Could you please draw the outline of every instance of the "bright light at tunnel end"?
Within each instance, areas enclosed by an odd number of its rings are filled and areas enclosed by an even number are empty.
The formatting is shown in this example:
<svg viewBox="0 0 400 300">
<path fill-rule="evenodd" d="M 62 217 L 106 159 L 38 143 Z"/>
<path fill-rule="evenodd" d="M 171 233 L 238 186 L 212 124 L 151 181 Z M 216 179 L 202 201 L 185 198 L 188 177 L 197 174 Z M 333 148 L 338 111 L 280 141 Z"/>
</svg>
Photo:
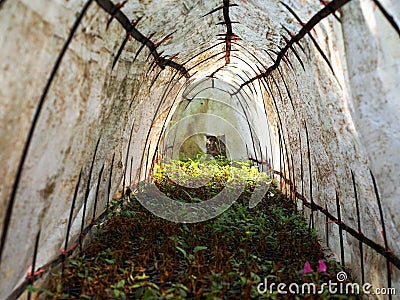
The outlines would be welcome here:
<svg viewBox="0 0 400 300">
<path fill-rule="evenodd" d="M 221 214 L 234 204 L 243 192 L 245 185 L 244 181 L 240 180 L 230 180 L 219 194 L 208 200 L 197 203 L 185 203 L 172 199 L 159 190 L 159 189 L 154 183 L 142 182 L 137 185 L 137 192 L 135 195 L 138 201 L 148 210 L 155 215 L 169 221 L 179 223 L 193 223 L 202 222 L 213 218 Z M 269 184 L 263 184 L 258 182 L 253 195 L 249 203 L 249 208 L 255 207 L 261 200 L 268 190 Z"/>
<path fill-rule="evenodd" d="M 179 223 L 193 223 L 202 222 L 213 218 L 221 214 L 234 204 L 244 190 L 246 182 L 240 179 L 240 174 L 235 174 L 231 172 L 233 176 L 219 193 L 210 199 L 196 203 L 188 203 L 182 202 L 172 199 L 165 194 L 157 187 L 155 183 L 143 181 L 135 186 L 137 200 L 148 210 L 155 215 L 166 220 Z M 197 134 L 205 134 L 217 136 L 221 128 L 228 128 L 229 132 L 233 133 L 240 141 L 235 143 L 235 147 L 231 147 L 226 142 L 226 153 L 230 154 L 228 158 L 231 164 L 231 168 L 234 164 L 233 157 L 239 153 L 247 153 L 245 138 L 240 130 L 227 118 L 222 117 L 212 113 L 194 113 L 183 118 L 176 122 L 170 124 L 164 134 L 164 143 L 171 146 L 168 151 L 171 155 L 170 159 L 179 159 L 180 150 L 182 143 L 176 142 L 176 137 L 180 129 L 184 128 L 184 135 L 180 137 L 181 142 Z M 249 208 L 255 207 L 263 198 L 268 190 L 270 182 L 266 182 L 259 176 L 256 180 L 256 185 L 249 202 Z M 179 174 L 170 174 L 166 173 L 165 176 L 174 180 L 177 185 L 193 188 L 200 188 L 206 184 L 209 180 L 201 180 L 187 183 L 185 180 L 181 180 Z M 234 111 L 238 109 L 231 104 L 226 104 Z M 253 127 L 253 133 L 257 132 Z M 191 125 L 196 123 L 196 127 Z M 217 99 L 210 99 L 217 101 Z"/>
</svg>

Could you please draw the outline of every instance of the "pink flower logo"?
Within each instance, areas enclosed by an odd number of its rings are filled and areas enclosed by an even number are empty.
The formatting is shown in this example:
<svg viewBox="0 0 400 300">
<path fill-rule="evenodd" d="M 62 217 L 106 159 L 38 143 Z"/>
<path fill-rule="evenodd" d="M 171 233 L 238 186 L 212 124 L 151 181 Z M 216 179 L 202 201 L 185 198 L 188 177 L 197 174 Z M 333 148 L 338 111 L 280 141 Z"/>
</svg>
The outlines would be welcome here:
<svg viewBox="0 0 400 300">
<path fill-rule="evenodd" d="M 306 274 L 314 272 L 310 265 L 311 264 L 307 261 L 306 260 L 303 270 L 303 274 Z"/>
<path fill-rule="evenodd" d="M 324 273 L 328 272 L 327 271 L 327 267 L 323 260 L 319 260 L 318 263 L 319 264 L 318 267 L 318 271 Z"/>
</svg>

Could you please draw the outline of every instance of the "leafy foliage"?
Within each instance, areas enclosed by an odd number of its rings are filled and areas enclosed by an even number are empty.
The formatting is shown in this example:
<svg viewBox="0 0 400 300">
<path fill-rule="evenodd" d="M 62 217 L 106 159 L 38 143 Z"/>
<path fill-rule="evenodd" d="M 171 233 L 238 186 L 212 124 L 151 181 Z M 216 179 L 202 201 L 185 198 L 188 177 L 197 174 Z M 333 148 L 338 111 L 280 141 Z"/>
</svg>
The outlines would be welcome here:
<svg viewBox="0 0 400 300">
<path fill-rule="evenodd" d="M 277 299 L 277 293 L 260 295 L 257 291 L 257 284 L 267 278 L 269 282 L 314 282 L 320 284 L 330 279 L 335 280 L 335 275 L 340 269 L 336 262 L 328 262 L 328 274 L 314 273 L 303 275 L 302 271 L 305 260 L 315 264 L 324 257 L 313 231 L 308 227 L 303 215 L 297 213 L 293 202 L 284 197 L 275 186 L 271 185 L 263 200 L 252 210 L 246 206 L 258 180 L 270 183 L 270 179 L 247 162 L 237 162 L 231 163 L 221 156 L 208 161 L 202 159 L 172 162 L 155 166 L 152 178 L 161 191 L 173 198 L 182 201 L 204 201 L 218 194 L 229 181 L 244 181 L 246 185 L 241 197 L 225 212 L 212 220 L 193 224 L 179 224 L 166 221 L 153 215 L 141 206 L 135 197 L 116 200 L 112 203 L 108 221 L 101 225 L 100 233 L 84 251 L 66 263 L 63 274 L 59 273 L 52 275 L 47 289 L 36 289 L 30 286 L 29 293 L 46 293 L 46 298 L 61 299 L 218 299 Z M 186 183 L 207 179 L 207 183 L 199 189 L 175 184 L 175 175 Z M 295 296 L 299 299 L 329 299 L 335 296 L 326 294 Z M 279 299 L 294 299 L 294 295 L 279 295 Z M 340 296 L 348 299 L 354 296 Z"/>
</svg>

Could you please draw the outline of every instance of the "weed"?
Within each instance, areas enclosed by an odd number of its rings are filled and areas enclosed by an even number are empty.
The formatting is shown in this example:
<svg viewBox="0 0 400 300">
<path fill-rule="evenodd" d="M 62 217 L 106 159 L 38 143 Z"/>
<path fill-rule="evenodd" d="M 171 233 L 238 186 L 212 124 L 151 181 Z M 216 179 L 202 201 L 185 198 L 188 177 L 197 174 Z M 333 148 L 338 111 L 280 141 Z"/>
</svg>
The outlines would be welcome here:
<svg viewBox="0 0 400 300">
<path fill-rule="evenodd" d="M 257 290 L 257 284 L 266 278 L 270 282 L 325 282 L 329 279 L 333 280 L 340 267 L 336 262 L 327 262 L 327 274 L 322 275 L 317 272 L 302 275 L 305 260 L 315 265 L 324 258 L 316 239 L 315 231 L 310 230 L 304 217 L 297 213 L 294 203 L 282 195 L 265 173 L 261 173 L 248 162 L 229 162 L 225 157 L 218 157 L 207 160 L 201 156 L 193 160 L 164 162 L 155 166 L 152 177 L 154 182 L 163 193 L 176 200 L 184 202 L 196 202 L 205 201 L 215 196 L 229 183 L 244 183 L 245 187 L 241 196 L 231 207 L 216 218 L 198 224 L 180 224 L 169 222 L 153 215 L 139 204 L 134 195 L 130 198 L 113 199 L 110 204 L 109 219 L 100 225 L 99 234 L 82 253 L 66 262 L 63 274 L 58 273 L 51 276 L 48 287 L 40 289 L 29 286 L 28 293 L 39 293 L 53 299 L 210 299 L 290 299 L 288 295 L 280 295 L 276 292 L 261 296 Z M 258 182 L 270 185 L 267 193 L 256 207 L 249 209 L 248 202 Z M 334 296 L 327 293 L 319 295 L 319 299 L 330 299 Z M 296 296 L 297 300 L 308 296 Z M 352 297 L 340 295 L 348 300 Z"/>
</svg>

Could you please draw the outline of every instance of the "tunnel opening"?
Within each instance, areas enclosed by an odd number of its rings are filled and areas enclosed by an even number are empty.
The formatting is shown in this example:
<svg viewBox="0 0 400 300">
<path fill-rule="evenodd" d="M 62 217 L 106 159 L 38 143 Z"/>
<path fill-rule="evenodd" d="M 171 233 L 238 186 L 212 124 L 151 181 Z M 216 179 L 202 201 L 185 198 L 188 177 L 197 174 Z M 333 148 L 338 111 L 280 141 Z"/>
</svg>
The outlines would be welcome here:
<svg viewBox="0 0 400 300">
<path fill-rule="evenodd" d="M 207 139 L 206 144 L 207 151 L 206 153 L 214 157 L 218 156 L 225 157 L 227 156 L 226 151 L 226 142 L 225 135 L 221 135 L 217 136 L 207 135 L 206 138 Z"/>
<path fill-rule="evenodd" d="M 69 256 L 77 257 L 103 220 L 112 220 L 110 209 L 119 209 L 138 190 L 153 180 L 154 172 L 161 164 L 204 163 L 195 153 L 207 151 L 206 136 L 225 136 L 227 157 L 210 158 L 210 171 L 228 164 L 233 170 L 242 164 L 251 171 L 268 175 L 277 184 L 271 192 L 278 197 L 284 207 L 276 209 L 281 215 L 291 219 L 282 211 L 290 198 L 292 210 L 301 211 L 321 242 L 333 251 L 342 267 L 353 270 L 354 280 L 360 284 L 370 283 L 374 286 L 399 289 L 399 268 L 398 181 L 400 167 L 397 153 L 399 137 L 398 119 L 400 109 L 397 101 L 399 70 L 399 4 L 390 0 L 340 0 L 300 3 L 296 1 L 208 1 L 181 2 L 135 1 L 114 3 L 108 0 L 71 1 L 46 3 L 38 1 L 0 1 L 0 24 L 4 30 L 0 60 L 2 72 L 0 87 L 2 114 L 0 162 L 6 167 L 0 190 L 1 217 L 0 272 L 0 298 L 18 299 L 25 290 L 28 298 L 55 266 L 62 264 L 62 274 Z M 255 189 L 248 200 L 251 210 L 263 205 Z M 109 288 L 115 296 L 127 281 L 122 279 Z M 179 155 L 186 147 L 195 149 L 183 163 Z M 178 294 L 189 293 L 183 286 L 165 286 Z M 204 248 L 193 249 L 192 256 L 203 260 Z M 311 262 L 311 266 L 297 266 L 297 271 L 315 269 L 318 261 Z M 262 189 L 267 195 L 264 206 L 270 206 L 267 189 Z M 254 287 L 257 278 L 249 274 Z M 34 60 L 32 49 L 39 50 Z M 239 203 L 234 212 L 243 210 Z M 180 256 L 186 254 L 175 247 Z"/>
<path fill-rule="evenodd" d="M 177 159 L 183 147 L 187 146 L 190 140 L 192 148 L 198 150 L 191 153 L 193 159 L 201 152 L 215 156 L 221 154 L 231 159 L 246 160 L 250 157 L 261 160 L 267 156 L 266 149 L 261 149 L 261 145 L 269 141 L 271 146 L 271 138 L 266 131 L 260 130 L 260 127 L 268 126 L 266 115 L 260 106 L 263 98 L 255 91 L 246 91 L 234 92 L 240 87 L 229 82 L 230 78 L 235 78 L 236 71 L 221 72 L 221 79 L 211 78 L 198 78 L 191 82 L 185 89 L 175 109 L 170 111 L 171 117 L 167 117 L 165 123 L 165 131 L 160 134 L 158 153 L 171 158 Z M 261 110 L 261 114 L 255 113 Z"/>
</svg>

